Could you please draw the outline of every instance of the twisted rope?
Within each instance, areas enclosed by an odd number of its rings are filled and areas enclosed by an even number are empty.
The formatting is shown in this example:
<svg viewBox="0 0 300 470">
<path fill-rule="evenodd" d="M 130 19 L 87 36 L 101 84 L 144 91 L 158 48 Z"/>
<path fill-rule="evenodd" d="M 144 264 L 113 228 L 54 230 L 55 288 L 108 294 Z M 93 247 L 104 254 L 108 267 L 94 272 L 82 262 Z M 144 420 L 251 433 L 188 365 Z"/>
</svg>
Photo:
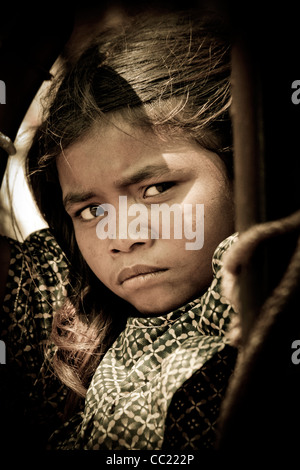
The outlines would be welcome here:
<svg viewBox="0 0 300 470">
<path fill-rule="evenodd" d="M 219 422 L 219 428 L 221 433 L 237 402 L 249 380 L 250 374 L 262 349 L 268 335 L 277 318 L 287 304 L 291 296 L 295 294 L 300 282 L 300 235 L 299 235 L 294 253 L 280 282 L 263 304 L 247 340 L 240 348 L 235 369 L 230 381 L 225 398 L 222 405 Z M 242 233 L 238 241 L 232 246 L 225 259 L 223 271 L 225 295 L 236 297 L 235 291 L 238 285 L 238 275 L 241 267 L 249 261 L 255 249 L 265 240 L 296 231 L 300 232 L 300 210 L 287 217 L 279 220 L 256 225 Z M 235 323 L 232 328 L 236 330 L 233 335 L 233 343 L 239 344 L 241 333 L 240 325 Z"/>
</svg>

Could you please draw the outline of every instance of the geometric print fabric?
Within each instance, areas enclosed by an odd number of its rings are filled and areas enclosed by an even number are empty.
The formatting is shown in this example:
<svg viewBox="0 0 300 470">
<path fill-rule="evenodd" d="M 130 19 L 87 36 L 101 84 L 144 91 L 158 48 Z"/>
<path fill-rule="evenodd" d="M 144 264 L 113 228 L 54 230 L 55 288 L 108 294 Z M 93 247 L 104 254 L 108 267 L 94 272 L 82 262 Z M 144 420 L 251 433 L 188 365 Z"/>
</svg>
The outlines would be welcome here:
<svg viewBox="0 0 300 470">
<path fill-rule="evenodd" d="M 124 449 L 138 449 L 157 450 L 163 448 L 169 407 L 179 389 L 195 377 L 200 377 L 199 372 L 228 348 L 228 341 L 225 335 L 233 310 L 221 293 L 220 288 L 222 256 L 236 239 L 235 234 L 221 243 L 216 250 L 213 259 L 213 280 L 207 291 L 198 299 L 164 316 L 152 317 L 129 317 L 125 328 L 103 358 L 94 374 L 86 396 L 85 409 L 54 433 L 50 441 L 50 448 L 59 449 L 113 450 Z M 211 401 L 217 392 L 212 390 Z M 223 365 L 227 371 L 227 365 L 223 360 Z M 220 389 L 225 385 L 220 383 Z M 216 421 L 214 416 L 210 421 Z M 210 416 L 204 418 L 209 421 Z"/>
</svg>

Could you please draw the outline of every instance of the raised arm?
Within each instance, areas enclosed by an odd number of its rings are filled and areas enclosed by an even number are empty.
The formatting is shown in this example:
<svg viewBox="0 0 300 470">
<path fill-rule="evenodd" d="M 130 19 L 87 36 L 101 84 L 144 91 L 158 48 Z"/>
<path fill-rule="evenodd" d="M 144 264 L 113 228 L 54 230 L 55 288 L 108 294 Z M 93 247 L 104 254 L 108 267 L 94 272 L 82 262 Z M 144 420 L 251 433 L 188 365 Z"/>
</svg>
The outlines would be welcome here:
<svg viewBox="0 0 300 470">
<path fill-rule="evenodd" d="M 4 299 L 6 283 L 10 261 L 10 248 L 9 244 L 4 237 L 0 237 L 0 302 L 2 306 L 2 304 Z"/>
</svg>

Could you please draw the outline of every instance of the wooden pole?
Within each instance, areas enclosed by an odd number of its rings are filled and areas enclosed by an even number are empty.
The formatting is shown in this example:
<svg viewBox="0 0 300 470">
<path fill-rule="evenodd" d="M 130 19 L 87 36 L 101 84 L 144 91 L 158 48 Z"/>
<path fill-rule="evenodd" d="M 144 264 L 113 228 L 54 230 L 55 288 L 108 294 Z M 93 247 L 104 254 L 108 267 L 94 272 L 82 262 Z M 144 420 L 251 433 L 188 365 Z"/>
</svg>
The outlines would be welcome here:
<svg viewBox="0 0 300 470">
<path fill-rule="evenodd" d="M 280 219 L 298 210 L 300 205 L 299 165 L 300 159 L 300 143 L 299 138 L 300 110 L 291 101 L 291 85 L 299 76 L 299 67 L 297 63 L 297 12 L 286 4 L 277 3 L 272 9 L 262 10 L 261 5 L 254 1 L 245 3 L 232 13 L 236 33 L 232 56 L 232 83 L 233 105 L 232 112 L 235 154 L 235 187 L 237 228 L 241 233 L 254 224 Z M 298 235 L 297 231 L 266 242 L 258 250 L 248 266 L 244 267 L 239 278 L 240 300 L 240 313 L 242 325 L 242 342 L 237 380 L 233 380 L 223 404 L 223 408 L 218 449 L 232 456 L 234 452 L 243 454 L 248 463 L 258 458 L 296 455 L 300 434 L 293 424 L 300 422 L 300 410 L 298 394 L 300 383 L 300 368 L 293 364 L 291 358 L 293 341 L 300 338 L 299 298 L 293 291 L 268 331 L 263 343 L 258 345 L 256 354 L 252 355 L 252 361 L 243 363 L 243 353 L 250 341 L 254 325 L 261 312 L 261 306 L 283 277 L 296 246 Z M 295 278 L 295 284 L 300 288 L 300 281 Z"/>
</svg>

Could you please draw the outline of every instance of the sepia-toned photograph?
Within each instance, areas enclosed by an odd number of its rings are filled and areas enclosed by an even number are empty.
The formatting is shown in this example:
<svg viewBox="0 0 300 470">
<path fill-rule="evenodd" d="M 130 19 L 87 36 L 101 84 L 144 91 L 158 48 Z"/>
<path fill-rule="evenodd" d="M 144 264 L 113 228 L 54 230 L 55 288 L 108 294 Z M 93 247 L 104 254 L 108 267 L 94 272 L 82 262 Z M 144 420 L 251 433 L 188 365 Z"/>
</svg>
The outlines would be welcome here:
<svg viewBox="0 0 300 470">
<path fill-rule="evenodd" d="M 80 2 L 68 5 L 2 5 L 0 20 L 0 411 L 0 452 L 57 455 L 57 451 L 78 451 L 75 455 L 91 455 L 83 451 L 99 451 L 99 468 L 117 464 L 140 469 L 171 464 L 201 469 L 206 462 L 231 463 L 267 462 L 296 455 L 300 437 L 300 245 L 300 74 L 296 7 L 282 1 L 267 6 L 255 1 L 216 0 L 143 2 L 118 0 L 102 2 Z"/>
</svg>

